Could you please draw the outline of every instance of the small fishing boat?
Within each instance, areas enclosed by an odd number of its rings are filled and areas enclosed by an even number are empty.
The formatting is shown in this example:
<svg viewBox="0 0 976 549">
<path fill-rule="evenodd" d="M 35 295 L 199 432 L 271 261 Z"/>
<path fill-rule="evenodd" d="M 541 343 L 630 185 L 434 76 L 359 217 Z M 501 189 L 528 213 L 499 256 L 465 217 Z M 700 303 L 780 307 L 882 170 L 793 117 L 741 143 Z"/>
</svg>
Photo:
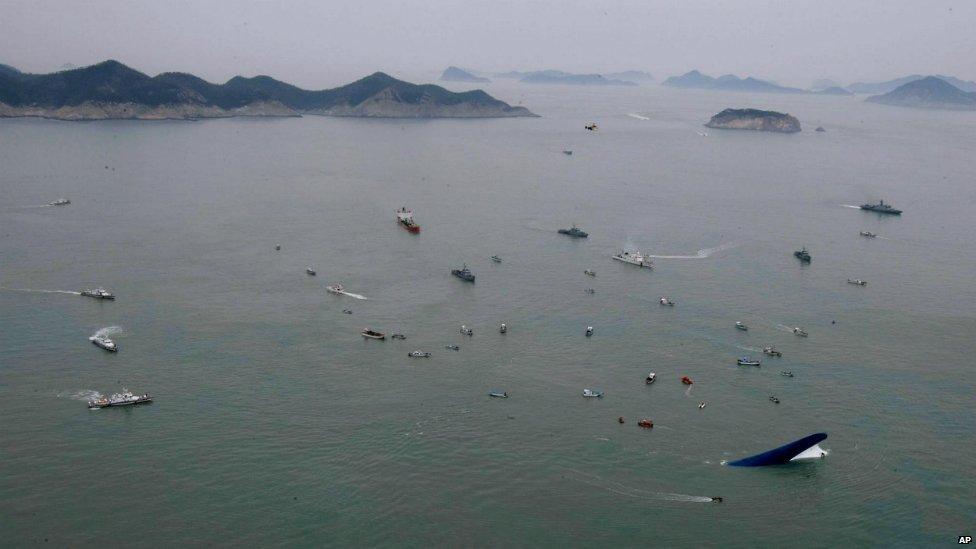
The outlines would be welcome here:
<svg viewBox="0 0 976 549">
<path fill-rule="evenodd" d="M 499 256 L 495 255 L 494 255 L 490 257 L 491 261 L 498 263 L 501 263 L 502 261 L 502 260 Z"/>
<path fill-rule="evenodd" d="M 604 394 L 602 391 L 595 390 L 586 388 L 582 392 L 582 396 L 588 398 L 602 398 Z"/>
<path fill-rule="evenodd" d="M 802 262 L 809 263 L 812 261 L 812 258 L 808 251 L 804 247 L 799 250 L 794 252 L 794 256 Z"/>
<path fill-rule="evenodd" d="M 588 337 L 592 336 L 594 329 L 592 326 L 588 326 L 585 331 L 585 335 Z"/>
<path fill-rule="evenodd" d="M 499 333 L 503 334 L 507 333 L 507 325 L 504 323 L 502 323 L 499 328 Z"/>
<path fill-rule="evenodd" d="M 705 405 L 706 407 L 706 401 L 705 403 L 704 401 L 700 403 L 698 407 L 700 409 L 704 409 Z"/>
<path fill-rule="evenodd" d="M 310 266 L 309 265 L 306 269 L 306 273 L 311 276 L 316 276 L 316 271 Z"/>
<path fill-rule="evenodd" d="M 595 294 L 595 289 L 593 288 L 586 288 L 585 291 L 585 293 L 590 294 Z"/>
<path fill-rule="evenodd" d="M 692 385 L 693 381 L 687 376 L 683 376 L 681 379 L 682 384 L 688 385 Z"/>
<path fill-rule="evenodd" d="M 89 337 L 89 340 L 95 345 L 107 351 L 112 352 L 117 352 L 118 350 L 117 344 L 112 340 L 104 336 L 97 335 Z"/>
<path fill-rule="evenodd" d="M 747 326 L 743 323 L 739 321 L 735 322 L 735 327 L 740 330 L 743 331 L 748 331 L 748 326 Z"/>
<path fill-rule="evenodd" d="M 659 301 L 661 305 L 665 306 L 669 306 L 673 307 L 674 303 L 670 298 L 666 297 L 661 297 Z"/>
<path fill-rule="evenodd" d="M 419 350 L 415 350 L 408 353 L 409 358 L 410 357 L 417 358 L 427 358 L 431 357 L 431 353 L 430 352 L 426 352 Z"/>
<path fill-rule="evenodd" d="M 769 399 L 772 402 L 779 405 L 780 401 L 777 397 L 773 396 L 770 396 Z"/>
<path fill-rule="evenodd" d="M 385 334 L 381 332 L 375 331 L 368 328 L 364 328 L 361 332 L 362 336 L 369 339 L 373 339 L 384 340 L 385 338 Z"/>
<path fill-rule="evenodd" d="M 405 340 L 406 338 L 407 337 L 403 334 L 399 333 L 395 333 L 391 335 L 391 339 L 398 340 Z"/>
<path fill-rule="evenodd" d="M 349 315 L 353 314 L 353 311 L 348 309 L 343 309 L 342 312 L 343 314 L 347 314 Z"/>
<path fill-rule="evenodd" d="M 656 373 L 654 372 L 650 372 L 645 379 L 645 384 L 653 384 L 656 380 Z"/>
<path fill-rule="evenodd" d="M 594 131 L 598 130 L 598 127 L 596 123 L 590 123 L 585 125 L 585 129 L 587 130 Z"/>
<path fill-rule="evenodd" d="M 862 231 L 861 230 L 860 235 L 869 238 L 876 238 L 878 235 L 874 233 L 867 231 Z"/>
<path fill-rule="evenodd" d="M 584 274 L 589 276 L 594 277 L 596 276 L 596 272 L 592 270 L 586 269 L 588 270 L 584 270 Z"/>
<path fill-rule="evenodd" d="M 281 250 L 281 246 L 282 245 L 278 244 L 275 247 L 276 252 Z"/>
<path fill-rule="evenodd" d="M 327 286 L 326 289 L 328 292 L 339 295 L 343 294 L 345 291 L 344 286 L 340 283 L 335 283 L 337 284 Z"/>
<path fill-rule="evenodd" d="M 861 279 L 850 279 L 850 278 L 846 280 L 848 284 L 863 286 L 866 286 L 867 282 Z"/>
<path fill-rule="evenodd" d="M 653 422 L 650 420 L 645 418 L 638 421 L 636 424 L 642 428 L 648 429 L 653 428 Z"/>
<path fill-rule="evenodd" d="M 499 398 L 508 398 L 508 395 L 506 391 L 492 391 L 488 393 L 490 397 Z"/>
<path fill-rule="evenodd" d="M 48 204 L 50 206 L 62 206 L 71 204 L 70 200 L 65 198 L 60 198 Z"/>
<path fill-rule="evenodd" d="M 782 353 L 780 351 L 776 350 L 771 346 L 763 347 L 763 353 L 768 356 L 775 357 L 782 357 Z"/>
<path fill-rule="evenodd" d="M 790 378 L 794 377 L 793 373 L 790 371 L 782 371 L 781 370 L 780 375 L 786 377 L 790 377 Z"/>
<path fill-rule="evenodd" d="M 792 331 L 796 335 L 800 337 L 807 337 L 808 333 L 803 330 L 802 328 L 798 327 L 794 327 Z"/>
<path fill-rule="evenodd" d="M 445 348 L 446 349 L 454 351 L 459 351 L 460 349 L 461 348 L 457 345 L 446 345 Z"/>
<path fill-rule="evenodd" d="M 752 359 L 749 357 L 745 356 L 737 359 L 737 365 L 744 366 L 760 366 L 761 364 L 759 360 Z"/>
<path fill-rule="evenodd" d="M 573 155 L 573 151 L 571 150 L 563 150 L 562 153 L 569 156 Z"/>
<path fill-rule="evenodd" d="M 473 329 L 470 328 L 465 325 L 462 325 L 459 330 L 460 334 L 469 336 L 473 336 Z"/>
<path fill-rule="evenodd" d="M 557 231 L 558 233 L 578 238 L 588 238 L 588 233 L 579 228 L 574 224 L 568 229 L 560 229 Z"/>
</svg>

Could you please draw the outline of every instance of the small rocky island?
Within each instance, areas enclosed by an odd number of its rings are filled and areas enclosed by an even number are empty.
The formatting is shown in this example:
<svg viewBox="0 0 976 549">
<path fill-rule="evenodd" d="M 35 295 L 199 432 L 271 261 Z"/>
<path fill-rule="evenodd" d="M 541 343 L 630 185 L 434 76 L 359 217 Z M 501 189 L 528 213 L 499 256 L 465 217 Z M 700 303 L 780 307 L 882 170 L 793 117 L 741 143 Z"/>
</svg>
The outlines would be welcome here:
<svg viewBox="0 0 976 549">
<path fill-rule="evenodd" d="M 724 129 L 753 130 L 786 133 L 793 133 L 801 131 L 800 121 L 791 115 L 772 111 L 768 111 L 753 109 L 726 109 L 711 118 L 709 122 L 704 125 L 710 128 Z"/>
<path fill-rule="evenodd" d="M 434 85 L 418 85 L 402 81 L 380 72 L 338 88 L 323 90 L 305 90 L 267 76 L 235 77 L 222 84 L 213 84 L 193 75 L 184 73 L 165 73 L 151 77 L 111 59 L 92 66 L 46 74 L 27 74 L 6 65 L 0 66 L 0 117 L 40 117 L 65 120 L 143 119 L 149 120 L 221 118 L 241 116 L 270 117 L 299 116 L 308 114 L 343 117 L 424 118 L 491 118 L 536 116 L 524 107 L 507 105 L 479 89 L 459 93 Z"/>
<path fill-rule="evenodd" d="M 466 70 L 453 66 L 449 66 L 442 74 L 439 80 L 443 81 L 476 83 L 489 83 L 492 81 L 487 78 L 477 76 Z"/>
</svg>

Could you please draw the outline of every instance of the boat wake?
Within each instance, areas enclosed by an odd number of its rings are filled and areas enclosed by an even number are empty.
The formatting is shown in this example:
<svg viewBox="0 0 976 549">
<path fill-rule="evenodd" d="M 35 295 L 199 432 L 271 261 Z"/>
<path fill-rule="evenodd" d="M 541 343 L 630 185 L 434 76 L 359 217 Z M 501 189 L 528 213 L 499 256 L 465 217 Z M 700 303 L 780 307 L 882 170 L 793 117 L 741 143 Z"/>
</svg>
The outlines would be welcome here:
<svg viewBox="0 0 976 549">
<path fill-rule="evenodd" d="M 574 480 L 587 485 L 603 489 L 611 493 L 651 501 L 662 501 L 696 503 L 710 503 L 714 500 L 710 497 L 674 493 L 650 491 L 629 487 L 615 481 L 611 481 L 570 468 L 563 468 Z"/>
<path fill-rule="evenodd" d="M 650 118 L 636 113 L 628 113 L 627 116 L 640 120 L 650 120 Z"/>
<path fill-rule="evenodd" d="M 71 392 L 67 391 L 58 393 L 57 397 L 87 402 L 101 398 L 104 396 L 100 392 L 93 390 L 86 390 L 88 389 Z"/>
<path fill-rule="evenodd" d="M 660 255 L 648 254 L 647 257 L 658 259 L 704 259 L 710 257 L 716 253 L 739 246 L 741 243 L 731 242 L 710 248 L 699 249 L 695 255 Z"/>
<path fill-rule="evenodd" d="M 856 209 L 861 209 L 860 206 L 847 204 L 842 204 L 839 206 Z"/>
<path fill-rule="evenodd" d="M 778 329 L 791 333 L 793 333 L 793 328 L 779 323 L 776 323 L 775 325 L 777 329 Z"/>
<path fill-rule="evenodd" d="M 60 294 L 81 295 L 81 293 L 76 291 L 52 290 L 38 289 L 18 288 L 14 288 L 0 287 L 0 290 L 13 291 L 23 292 L 38 293 Z"/>
<path fill-rule="evenodd" d="M 368 298 L 362 295 L 343 291 L 340 294 L 345 295 L 356 299 L 365 300 Z"/>
<path fill-rule="evenodd" d="M 99 329 L 92 337 L 106 337 L 110 336 L 124 333 L 124 329 L 120 326 L 114 325 Z"/>
<path fill-rule="evenodd" d="M 685 396 L 690 398 L 692 389 L 695 386 L 693 385 L 688 385 L 686 392 L 685 390 Z"/>
</svg>

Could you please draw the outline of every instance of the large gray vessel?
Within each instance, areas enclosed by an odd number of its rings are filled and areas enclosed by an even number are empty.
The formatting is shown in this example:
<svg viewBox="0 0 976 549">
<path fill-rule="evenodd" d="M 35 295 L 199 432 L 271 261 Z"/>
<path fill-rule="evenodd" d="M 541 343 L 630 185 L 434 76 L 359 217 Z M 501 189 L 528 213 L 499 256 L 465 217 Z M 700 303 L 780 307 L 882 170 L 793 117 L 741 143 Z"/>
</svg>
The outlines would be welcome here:
<svg viewBox="0 0 976 549">
<path fill-rule="evenodd" d="M 859 207 L 863 210 L 871 211 L 879 213 L 895 215 L 901 215 L 902 211 L 897 209 L 893 207 L 889 204 L 885 204 L 882 199 L 878 204 L 863 204 Z"/>
</svg>

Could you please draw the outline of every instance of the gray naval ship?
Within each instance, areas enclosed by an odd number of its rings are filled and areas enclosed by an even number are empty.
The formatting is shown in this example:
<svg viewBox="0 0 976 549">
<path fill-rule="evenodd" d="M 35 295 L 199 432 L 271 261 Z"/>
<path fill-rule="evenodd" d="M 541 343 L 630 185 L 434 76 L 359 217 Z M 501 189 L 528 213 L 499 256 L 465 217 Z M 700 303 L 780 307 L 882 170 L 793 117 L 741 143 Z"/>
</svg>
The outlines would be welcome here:
<svg viewBox="0 0 976 549">
<path fill-rule="evenodd" d="M 589 234 L 574 225 L 569 229 L 559 229 L 558 233 L 574 237 L 581 238 L 587 238 Z"/>
<path fill-rule="evenodd" d="M 466 265 L 463 265 L 461 269 L 454 269 L 451 271 L 452 275 L 469 282 L 475 282 L 475 276 Z"/>
<path fill-rule="evenodd" d="M 882 199 L 878 204 L 863 204 L 859 207 L 863 210 L 871 211 L 879 213 L 895 215 L 901 215 L 903 210 L 899 210 L 893 207 L 889 204 L 885 204 Z"/>
</svg>

